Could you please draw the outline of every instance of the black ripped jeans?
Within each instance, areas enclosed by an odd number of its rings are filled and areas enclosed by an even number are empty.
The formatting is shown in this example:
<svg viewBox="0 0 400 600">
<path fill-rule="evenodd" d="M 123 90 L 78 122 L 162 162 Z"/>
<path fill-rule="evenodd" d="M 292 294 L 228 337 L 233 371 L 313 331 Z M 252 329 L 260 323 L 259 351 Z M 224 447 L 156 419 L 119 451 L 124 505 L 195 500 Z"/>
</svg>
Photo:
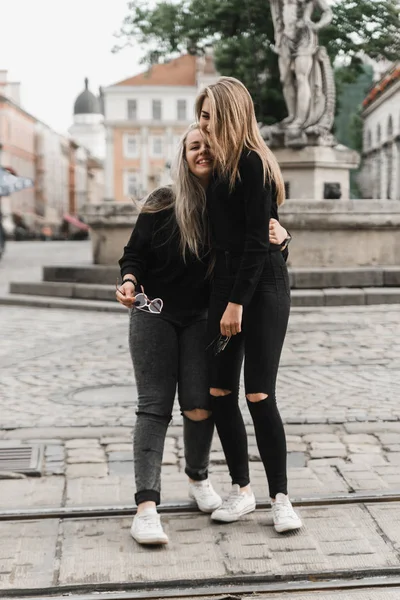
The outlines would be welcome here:
<svg viewBox="0 0 400 600">
<path fill-rule="evenodd" d="M 137 418 L 134 431 L 134 462 L 136 491 L 135 498 L 136 504 L 148 501 L 160 502 L 162 460 L 167 429 L 171 419 L 175 395 L 177 388 L 180 407 L 182 412 L 197 409 L 211 410 L 208 389 L 206 357 L 206 312 L 198 314 L 178 314 L 170 317 L 151 314 L 133 309 L 131 313 L 129 343 L 135 374 L 138 395 Z M 208 466 L 214 426 L 212 417 L 201 421 L 194 421 L 184 416 L 183 423 L 185 458 L 185 472 L 192 480 L 199 481 L 208 479 Z"/>
<path fill-rule="evenodd" d="M 258 402 L 247 401 L 254 425 L 257 444 L 268 480 L 270 497 L 274 498 L 278 492 L 287 494 L 286 438 L 275 395 L 278 367 L 287 328 L 290 309 L 290 291 L 287 267 L 280 251 L 266 254 L 265 264 L 257 288 L 249 305 L 244 308 L 241 333 L 232 337 L 225 349 L 215 355 L 213 342 L 220 332 L 220 321 L 228 303 L 240 257 L 233 257 L 227 253 L 218 254 L 210 303 L 208 328 L 210 387 L 229 390 L 231 394 L 221 397 L 211 397 L 214 420 L 222 444 L 232 481 L 242 487 L 249 484 L 249 471 L 246 430 L 238 403 L 238 393 L 241 368 L 244 357 L 244 378 L 246 394 L 267 394 L 267 398 Z"/>
</svg>

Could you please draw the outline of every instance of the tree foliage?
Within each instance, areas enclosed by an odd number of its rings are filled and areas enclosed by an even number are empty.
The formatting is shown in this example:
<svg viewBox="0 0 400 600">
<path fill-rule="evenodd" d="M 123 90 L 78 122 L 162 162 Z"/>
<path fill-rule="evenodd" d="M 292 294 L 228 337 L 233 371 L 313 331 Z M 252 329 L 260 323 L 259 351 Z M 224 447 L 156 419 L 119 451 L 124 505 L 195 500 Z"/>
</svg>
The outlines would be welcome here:
<svg viewBox="0 0 400 600">
<path fill-rule="evenodd" d="M 272 48 L 274 37 L 272 19 L 266 0 L 162 0 L 151 8 L 146 0 L 132 0 L 129 4 L 129 11 L 124 21 L 119 35 L 120 43 L 115 49 L 120 49 L 126 44 L 139 44 L 146 50 L 142 61 L 148 64 L 167 59 L 180 53 L 201 53 L 210 43 L 214 48 L 217 68 L 221 74 L 236 76 L 242 80 L 249 89 L 254 99 L 259 120 L 270 123 L 285 117 L 285 106 L 280 85 L 277 58 Z M 397 60 L 400 54 L 400 25 L 398 0 L 336 0 L 334 7 L 334 18 L 331 24 L 320 32 L 320 41 L 327 49 L 332 61 L 346 62 L 347 66 L 347 81 L 355 80 L 360 71 L 361 57 L 365 55 L 375 59 Z"/>
</svg>

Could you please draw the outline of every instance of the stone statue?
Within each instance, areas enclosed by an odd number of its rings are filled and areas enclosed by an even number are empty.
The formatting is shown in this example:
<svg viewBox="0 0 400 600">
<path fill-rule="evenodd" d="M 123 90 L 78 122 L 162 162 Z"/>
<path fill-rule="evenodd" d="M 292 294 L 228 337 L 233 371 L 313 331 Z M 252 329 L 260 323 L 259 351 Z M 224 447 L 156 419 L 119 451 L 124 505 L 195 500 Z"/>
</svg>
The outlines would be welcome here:
<svg viewBox="0 0 400 600">
<path fill-rule="evenodd" d="M 283 121 L 270 127 L 265 126 L 260 130 L 269 144 L 302 147 L 306 145 L 334 145 L 334 139 L 330 132 L 333 124 L 335 108 L 335 89 L 333 72 L 326 49 L 318 44 L 318 31 L 331 22 L 333 14 L 327 0 L 270 0 L 271 11 L 274 25 L 275 38 L 274 51 L 278 54 L 280 74 L 288 115 Z M 315 8 L 320 12 L 320 21 L 314 22 L 311 18 Z"/>
</svg>

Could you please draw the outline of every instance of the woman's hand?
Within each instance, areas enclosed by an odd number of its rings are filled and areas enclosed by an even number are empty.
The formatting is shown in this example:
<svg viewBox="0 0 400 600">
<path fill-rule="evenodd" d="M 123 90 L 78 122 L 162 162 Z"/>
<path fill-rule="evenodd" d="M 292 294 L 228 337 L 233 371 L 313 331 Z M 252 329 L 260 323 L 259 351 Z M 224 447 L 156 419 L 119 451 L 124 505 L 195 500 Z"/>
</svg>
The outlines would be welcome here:
<svg viewBox="0 0 400 600">
<path fill-rule="evenodd" d="M 271 244 L 279 245 L 283 243 L 288 236 L 287 230 L 283 227 L 280 224 L 276 219 L 271 218 L 269 224 L 269 239 Z"/>
<path fill-rule="evenodd" d="M 132 308 L 136 299 L 135 296 L 135 285 L 131 282 L 126 282 L 116 289 L 116 298 L 120 303 L 129 308 Z"/>
<path fill-rule="evenodd" d="M 241 327 L 243 311 L 243 307 L 242 305 L 229 302 L 220 322 L 220 330 L 222 335 L 225 336 L 230 337 L 237 334 L 241 332 Z"/>
</svg>

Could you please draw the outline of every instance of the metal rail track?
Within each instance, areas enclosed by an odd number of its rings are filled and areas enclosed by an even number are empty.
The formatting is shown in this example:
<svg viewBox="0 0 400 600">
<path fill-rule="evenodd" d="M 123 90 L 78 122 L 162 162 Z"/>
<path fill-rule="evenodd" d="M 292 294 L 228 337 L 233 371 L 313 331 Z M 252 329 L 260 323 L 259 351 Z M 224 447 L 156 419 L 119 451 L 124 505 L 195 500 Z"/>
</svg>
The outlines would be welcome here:
<svg viewBox="0 0 400 600">
<path fill-rule="evenodd" d="M 17 589 L 0 591 L 0 598 L 12 598 L 16 600 L 140 600 L 187 600 L 191 599 L 204 600 L 243 600 L 253 598 L 268 600 L 271 595 L 284 594 L 297 594 L 311 592 L 332 592 L 347 591 L 349 600 L 352 592 L 361 591 L 398 589 L 400 598 L 400 569 L 385 569 L 373 572 L 369 571 L 338 572 L 315 574 L 306 578 L 297 577 L 288 578 L 278 581 L 272 576 L 249 576 L 233 577 L 222 582 L 217 580 L 203 580 L 197 583 L 184 581 L 176 581 L 160 582 L 156 584 L 127 582 L 115 584 L 87 584 L 40 589 Z"/>
<path fill-rule="evenodd" d="M 136 513 L 136 505 L 99 506 L 89 506 L 45 508 L 20 509 L 0 511 L 0 521 L 31 520 L 53 519 L 57 518 L 64 519 L 110 518 L 118 516 L 130 516 Z M 361 503 L 377 503 L 400 502 L 400 491 L 395 490 L 387 493 L 382 492 L 370 494 L 358 492 L 347 494 L 308 497 L 292 499 L 292 504 L 298 507 L 343 505 Z M 192 513 L 199 512 L 197 507 L 193 502 L 187 501 L 164 503 L 158 507 L 158 511 L 165 514 L 182 513 Z M 257 502 L 257 510 L 269 508 L 271 503 L 265 502 Z"/>
</svg>

